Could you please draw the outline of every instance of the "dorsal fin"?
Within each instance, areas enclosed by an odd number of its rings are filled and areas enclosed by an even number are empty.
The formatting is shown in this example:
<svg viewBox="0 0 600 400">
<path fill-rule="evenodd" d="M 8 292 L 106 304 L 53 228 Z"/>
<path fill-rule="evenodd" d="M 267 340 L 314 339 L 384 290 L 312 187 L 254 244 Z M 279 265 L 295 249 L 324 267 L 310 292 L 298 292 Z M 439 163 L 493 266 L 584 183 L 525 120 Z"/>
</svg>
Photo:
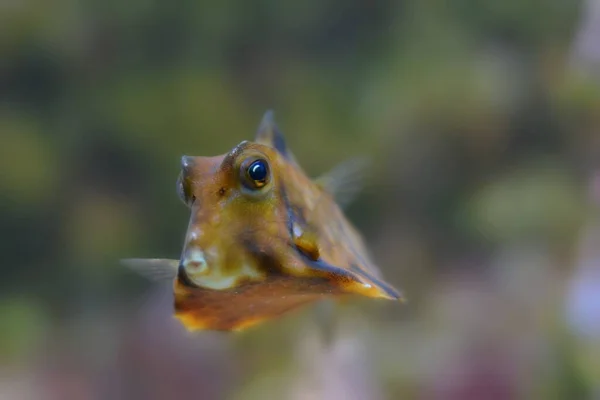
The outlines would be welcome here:
<svg viewBox="0 0 600 400">
<path fill-rule="evenodd" d="M 328 172 L 315 180 L 315 183 L 331 194 L 340 207 L 345 207 L 353 201 L 364 186 L 366 175 L 366 170 L 370 163 L 368 159 L 364 157 L 359 157 L 348 160 L 336 166 Z"/>
<path fill-rule="evenodd" d="M 255 142 L 269 146 L 276 149 L 279 153 L 291 163 L 296 164 L 295 158 L 288 148 L 283 135 L 275 122 L 273 110 L 267 110 L 264 115 L 258 128 L 255 139 Z"/>
</svg>

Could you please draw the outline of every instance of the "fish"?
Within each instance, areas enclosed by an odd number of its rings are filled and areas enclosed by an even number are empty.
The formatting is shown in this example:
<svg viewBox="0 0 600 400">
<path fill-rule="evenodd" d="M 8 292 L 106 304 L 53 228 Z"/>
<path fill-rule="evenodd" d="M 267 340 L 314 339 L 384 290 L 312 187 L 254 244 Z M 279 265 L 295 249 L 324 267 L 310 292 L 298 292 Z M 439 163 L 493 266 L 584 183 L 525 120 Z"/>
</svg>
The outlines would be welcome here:
<svg viewBox="0 0 600 400">
<path fill-rule="evenodd" d="M 379 269 L 373 262 L 362 236 L 344 214 L 344 206 L 358 193 L 365 159 L 354 159 L 343 163 L 317 179 L 310 179 L 295 159 L 274 119 L 274 111 L 268 110 L 262 118 L 253 141 L 244 140 L 225 154 L 217 156 L 181 156 L 181 172 L 177 179 L 177 193 L 191 213 L 179 260 L 160 258 L 148 259 L 140 258 L 122 259 L 122 263 L 149 279 L 156 281 L 171 281 L 174 295 L 174 316 L 189 330 L 239 331 L 282 316 L 296 309 L 319 301 L 359 296 L 404 302 L 402 293 L 384 280 Z"/>
</svg>

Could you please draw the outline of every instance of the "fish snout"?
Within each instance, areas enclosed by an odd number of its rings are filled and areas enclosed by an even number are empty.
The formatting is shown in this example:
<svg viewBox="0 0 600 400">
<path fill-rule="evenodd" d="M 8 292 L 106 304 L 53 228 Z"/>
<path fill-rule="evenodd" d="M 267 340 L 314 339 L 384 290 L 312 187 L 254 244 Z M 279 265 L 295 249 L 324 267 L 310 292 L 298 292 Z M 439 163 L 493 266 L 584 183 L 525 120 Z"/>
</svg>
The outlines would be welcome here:
<svg viewBox="0 0 600 400">
<path fill-rule="evenodd" d="M 208 270 L 208 263 L 206 259 L 203 251 L 197 248 L 191 248 L 187 250 L 182 258 L 180 265 L 180 268 L 183 268 L 187 275 L 192 276 L 196 276 L 205 274 Z"/>
</svg>

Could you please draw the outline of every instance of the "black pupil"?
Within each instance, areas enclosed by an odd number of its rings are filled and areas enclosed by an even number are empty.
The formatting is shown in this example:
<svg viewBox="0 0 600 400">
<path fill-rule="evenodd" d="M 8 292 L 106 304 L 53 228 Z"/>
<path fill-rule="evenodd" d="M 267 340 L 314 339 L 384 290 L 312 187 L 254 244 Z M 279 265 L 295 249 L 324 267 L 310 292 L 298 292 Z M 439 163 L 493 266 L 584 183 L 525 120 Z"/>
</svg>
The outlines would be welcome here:
<svg viewBox="0 0 600 400">
<path fill-rule="evenodd" d="M 267 172 L 267 167 L 265 162 L 261 160 L 257 160 L 252 163 L 248 169 L 248 174 L 252 180 L 261 182 L 266 180 L 268 171 Z"/>
</svg>

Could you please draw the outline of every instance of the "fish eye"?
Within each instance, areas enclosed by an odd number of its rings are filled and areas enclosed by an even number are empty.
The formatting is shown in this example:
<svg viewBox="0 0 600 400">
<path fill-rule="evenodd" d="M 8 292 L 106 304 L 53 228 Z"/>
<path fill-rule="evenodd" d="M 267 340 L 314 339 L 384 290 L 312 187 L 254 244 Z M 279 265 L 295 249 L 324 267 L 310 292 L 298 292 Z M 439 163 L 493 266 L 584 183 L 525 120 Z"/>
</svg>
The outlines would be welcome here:
<svg viewBox="0 0 600 400">
<path fill-rule="evenodd" d="M 260 185 L 264 185 L 266 181 L 268 171 L 266 163 L 262 160 L 258 160 L 253 162 L 247 170 L 249 177 Z"/>
<path fill-rule="evenodd" d="M 242 165 L 242 173 L 245 178 L 244 181 L 245 185 L 251 189 L 260 189 L 264 187 L 268 182 L 270 177 L 269 166 L 266 160 L 258 158 L 260 159 L 252 159 L 245 161 Z"/>
</svg>

